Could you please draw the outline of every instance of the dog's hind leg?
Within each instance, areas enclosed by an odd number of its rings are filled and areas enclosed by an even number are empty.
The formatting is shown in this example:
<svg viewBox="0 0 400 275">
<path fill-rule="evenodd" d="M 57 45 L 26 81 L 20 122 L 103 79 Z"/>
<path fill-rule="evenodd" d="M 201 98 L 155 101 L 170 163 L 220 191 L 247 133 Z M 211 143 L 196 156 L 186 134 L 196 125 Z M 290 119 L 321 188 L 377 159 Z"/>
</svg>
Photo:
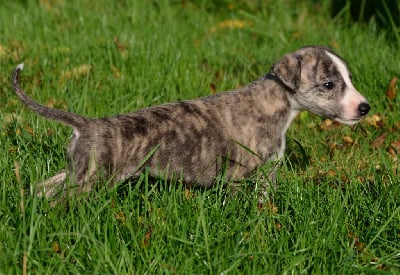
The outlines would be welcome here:
<svg viewBox="0 0 400 275">
<path fill-rule="evenodd" d="M 39 198 L 46 197 L 44 198 L 49 198 L 57 194 L 60 190 L 64 188 L 64 186 L 66 178 L 66 170 L 62 170 L 54 176 L 44 181 L 37 184 L 36 189 L 36 193 Z"/>
</svg>

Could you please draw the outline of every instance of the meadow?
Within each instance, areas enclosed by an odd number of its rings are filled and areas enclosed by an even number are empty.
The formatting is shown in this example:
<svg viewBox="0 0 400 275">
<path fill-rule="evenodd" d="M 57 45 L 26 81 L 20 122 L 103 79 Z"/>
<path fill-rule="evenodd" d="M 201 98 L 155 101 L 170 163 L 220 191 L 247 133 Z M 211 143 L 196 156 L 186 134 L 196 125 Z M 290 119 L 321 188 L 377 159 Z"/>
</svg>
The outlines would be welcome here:
<svg viewBox="0 0 400 275">
<path fill-rule="evenodd" d="M 114 1 L 21 0 L 1 2 L 0 14 L 0 274 L 255 274 L 296 273 L 331 274 L 400 273 L 400 187 L 399 183 L 400 121 L 399 97 L 396 79 L 400 72 L 399 28 L 393 25 L 382 29 L 373 19 L 355 23 L 350 17 L 348 7 L 332 17 L 329 1 L 258 1 L 120 0 Z M 225 180 L 219 180 L 212 189 L 187 188 L 178 182 L 149 178 L 146 172 L 139 178 L 112 188 L 106 188 L 71 199 L 67 208 L 62 204 L 51 207 L 50 202 L 34 196 L 35 183 L 48 178 L 65 167 L 65 147 L 71 135 L 71 128 L 41 118 L 22 105 L 11 89 L 10 74 L 17 64 L 24 62 L 22 85 L 29 95 L 45 105 L 93 117 L 109 116 L 167 102 L 195 98 L 237 88 L 255 80 L 269 71 L 270 66 L 285 54 L 310 43 L 328 46 L 346 59 L 352 72 L 354 85 L 368 99 L 372 109 L 367 118 L 355 126 L 345 126 L 306 112 L 297 117 L 288 132 L 285 159 L 277 176 L 279 189 L 272 190 L 274 201 L 259 210 L 254 190 L 257 174 L 232 193 Z"/>
</svg>

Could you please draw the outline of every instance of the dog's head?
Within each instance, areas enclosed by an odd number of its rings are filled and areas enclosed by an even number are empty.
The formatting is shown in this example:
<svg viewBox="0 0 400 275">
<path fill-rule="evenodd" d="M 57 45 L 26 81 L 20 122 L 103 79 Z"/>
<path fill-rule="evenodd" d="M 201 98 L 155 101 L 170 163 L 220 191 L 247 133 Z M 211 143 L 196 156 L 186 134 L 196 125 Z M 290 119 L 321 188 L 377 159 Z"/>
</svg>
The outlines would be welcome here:
<svg viewBox="0 0 400 275">
<path fill-rule="evenodd" d="M 357 122 L 369 112 L 370 106 L 365 98 L 356 90 L 351 81 L 351 75 L 344 60 L 327 48 L 316 46 L 309 46 L 300 49 L 293 53 L 286 55 L 271 68 L 271 74 L 278 78 L 283 85 L 292 93 L 291 100 L 294 107 L 300 110 L 308 110 L 319 115 L 325 116 L 345 124 L 353 124 Z"/>
</svg>

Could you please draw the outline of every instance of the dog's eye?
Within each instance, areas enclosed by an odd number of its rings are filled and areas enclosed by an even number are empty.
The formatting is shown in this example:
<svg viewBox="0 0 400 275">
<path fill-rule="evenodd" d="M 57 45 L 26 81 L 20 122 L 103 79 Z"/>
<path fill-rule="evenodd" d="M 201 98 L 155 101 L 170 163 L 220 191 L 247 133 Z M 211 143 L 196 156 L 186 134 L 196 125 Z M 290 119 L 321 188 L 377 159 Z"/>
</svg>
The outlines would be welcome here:
<svg viewBox="0 0 400 275">
<path fill-rule="evenodd" d="M 325 82 L 324 84 L 323 82 L 323 87 L 328 90 L 332 90 L 335 86 L 336 85 L 332 82 Z"/>
</svg>

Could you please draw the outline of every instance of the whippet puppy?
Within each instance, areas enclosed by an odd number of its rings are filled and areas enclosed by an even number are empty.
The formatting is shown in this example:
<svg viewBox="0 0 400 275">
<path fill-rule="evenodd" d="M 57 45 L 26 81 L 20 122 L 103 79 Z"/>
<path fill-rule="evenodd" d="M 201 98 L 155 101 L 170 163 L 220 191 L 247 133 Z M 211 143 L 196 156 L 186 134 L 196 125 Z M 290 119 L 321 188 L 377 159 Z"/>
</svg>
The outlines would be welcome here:
<svg viewBox="0 0 400 275">
<path fill-rule="evenodd" d="M 78 193 L 92 190 L 96 183 L 117 182 L 140 175 L 146 166 L 152 175 L 168 178 L 177 177 L 187 184 L 207 187 L 212 186 L 217 176 L 223 169 L 227 180 L 235 181 L 249 176 L 265 163 L 282 158 L 285 148 L 285 134 L 291 123 L 298 113 L 304 110 L 350 125 L 355 124 L 369 112 L 370 106 L 365 98 L 356 90 L 351 81 L 351 75 L 344 60 L 327 48 L 319 46 L 307 46 L 285 56 L 273 65 L 268 73 L 254 82 L 236 90 L 217 94 L 197 99 L 164 104 L 139 110 L 135 112 L 103 118 L 89 118 L 72 113 L 43 106 L 27 96 L 18 83 L 23 64 L 18 65 L 12 75 L 12 83 L 15 93 L 30 109 L 47 118 L 61 122 L 73 128 L 73 136 L 67 150 L 68 163 L 66 168 L 51 178 L 37 185 L 39 196 L 52 197 L 67 181 L 75 186 Z"/>
</svg>

